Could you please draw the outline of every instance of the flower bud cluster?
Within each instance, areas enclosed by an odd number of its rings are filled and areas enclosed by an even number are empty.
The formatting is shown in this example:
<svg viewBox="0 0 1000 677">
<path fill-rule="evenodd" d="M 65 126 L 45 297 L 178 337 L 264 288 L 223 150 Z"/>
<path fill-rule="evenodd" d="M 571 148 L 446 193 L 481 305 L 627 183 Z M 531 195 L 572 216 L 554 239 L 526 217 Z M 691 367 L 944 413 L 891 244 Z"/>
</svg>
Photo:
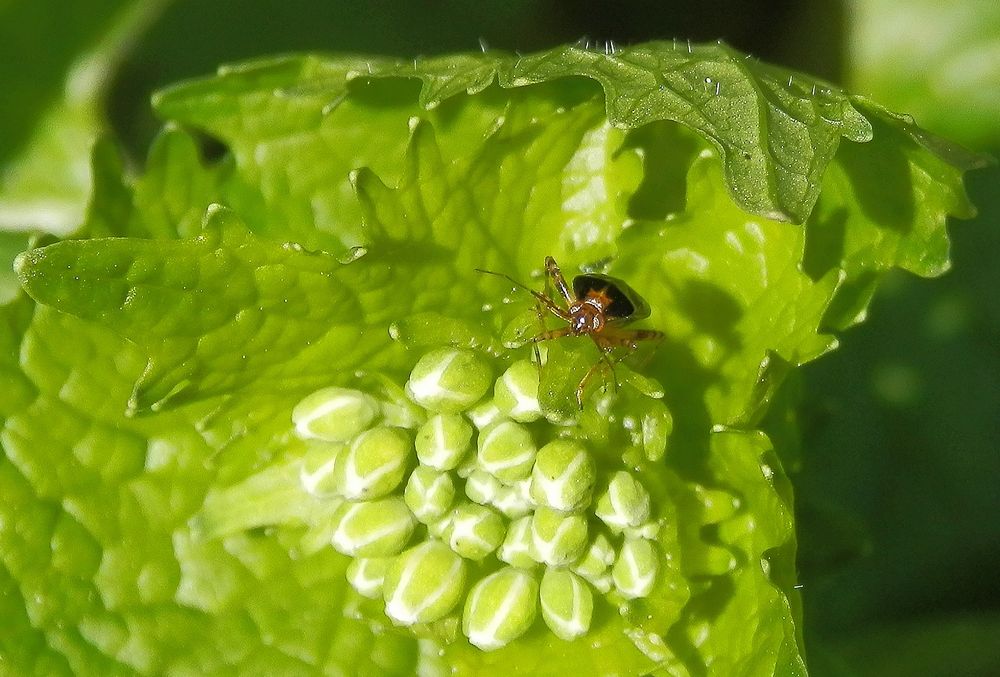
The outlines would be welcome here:
<svg viewBox="0 0 1000 677">
<path fill-rule="evenodd" d="M 312 442 L 300 476 L 307 492 L 339 501 L 330 538 L 333 547 L 353 559 L 347 571 L 348 580 L 360 595 L 383 602 L 386 615 L 400 626 L 414 626 L 457 621 L 470 642 L 485 651 L 502 647 L 531 629 L 539 615 L 550 631 L 565 641 L 581 637 L 590 630 L 595 602 L 617 604 L 651 594 L 662 556 L 656 538 L 659 527 L 652 498 L 636 473 L 597 463 L 588 445 L 545 421 L 538 400 L 538 370 L 530 361 L 516 361 L 496 380 L 487 360 L 468 350 L 441 347 L 426 354 L 416 363 L 405 385 L 406 396 L 425 413 L 411 429 L 388 425 L 381 402 L 361 390 L 328 387 L 303 398 L 292 414 L 297 435 Z"/>
</svg>

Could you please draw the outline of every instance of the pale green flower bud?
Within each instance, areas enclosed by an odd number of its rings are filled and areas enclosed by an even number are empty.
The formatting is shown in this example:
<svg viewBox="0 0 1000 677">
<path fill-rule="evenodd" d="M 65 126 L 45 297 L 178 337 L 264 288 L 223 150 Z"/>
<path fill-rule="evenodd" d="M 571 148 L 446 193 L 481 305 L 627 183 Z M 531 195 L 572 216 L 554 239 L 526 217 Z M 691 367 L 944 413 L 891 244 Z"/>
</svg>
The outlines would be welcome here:
<svg viewBox="0 0 1000 677">
<path fill-rule="evenodd" d="M 636 527 L 630 527 L 623 530 L 623 533 L 626 538 L 634 538 L 652 540 L 656 540 L 660 530 L 660 523 L 653 521 L 648 521 Z"/>
<path fill-rule="evenodd" d="M 493 475 L 506 484 L 511 484 L 529 475 L 536 456 L 536 447 L 529 431 L 520 424 L 510 421 L 500 421 L 483 432 L 478 439 L 478 463 L 481 468 Z"/>
<path fill-rule="evenodd" d="M 469 559 L 480 560 L 496 550 L 503 541 L 506 530 L 502 518 L 490 508 L 470 502 L 464 502 L 455 507 L 450 516 L 450 523 L 445 532 L 445 539 L 450 547 L 461 556 Z"/>
<path fill-rule="evenodd" d="M 347 450 L 339 455 L 335 469 L 335 477 L 339 494 L 350 500 L 366 500 L 386 496 L 398 487 L 405 475 L 412 452 L 412 445 L 407 432 L 399 428 L 378 427 L 362 433 L 353 440 Z"/>
<path fill-rule="evenodd" d="M 528 514 L 534 509 L 535 505 L 529 494 L 528 481 L 523 479 L 512 486 L 502 486 L 496 493 L 492 502 L 493 506 L 510 519 L 515 519 Z"/>
<path fill-rule="evenodd" d="M 531 523 L 532 517 L 527 515 L 514 521 L 508 528 L 506 536 L 497 553 L 498 559 L 516 567 L 530 569 L 537 565 L 536 559 L 532 551 Z"/>
<path fill-rule="evenodd" d="M 444 541 L 446 541 L 452 524 L 452 516 L 453 510 L 449 510 L 444 516 L 434 521 L 427 523 L 428 533 L 434 538 Z"/>
<path fill-rule="evenodd" d="M 539 505 L 544 505 L 563 511 L 570 511 L 580 509 L 589 503 L 596 473 L 594 463 L 588 452 L 580 443 L 570 440 L 556 440 L 545 445 L 538 451 L 531 474 L 530 493 L 533 500 Z"/>
<path fill-rule="evenodd" d="M 538 367 L 527 360 L 520 360 L 512 364 L 496 382 L 494 390 L 494 401 L 501 412 L 508 417 L 519 422 L 530 422 L 540 419 L 542 414 L 538 398 L 539 380 Z"/>
<path fill-rule="evenodd" d="M 591 590 L 583 580 L 569 571 L 547 568 L 543 576 L 540 587 L 540 604 L 543 618 L 552 632 L 563 640 L 570 641 L 586 634 L 590 627 L 593 610 L 593 596 Z"/>
<path fill-rule="evenodd" d="M 609 569 L 614 562 L 616 556 L 613 544 L 606 534 L 598 533 L 587 547 L 583 555 L 571 568 L 576 573 L 583 577 L 601 592 L 607 592 L 611 586 L 611 580 L 609 575 Z"/>
<path fill-rule="evenodd" d="M 654 462 L 661 460 L 666 452 L 668 439 L 673 429 L 673 418 L 665 404 L 657 400 L 650 400 L 647 404 L 647 409 L 640 418 L 642 447 L 647 460 Z"/>
<path fill-rule="evenodd" d="M 418 431 L 416 437 L 416 452 L 421 463 L 436 469 L 444 471 L 451 470 L 459 466 L 469 449 L 473 431 L 472 426 L 459 414 L 439 414 L 429 419 Z"/>
<path fill-rule="evenodd" d="M 552 566 L 565 566 L 579 559 L 586 547 L 588 536 L 586 518 L 580 514 L 568 514 L 546 507 L 541 507 L 532 515 L 531 530 L 533 551 L 539 562 Z"/>
<path fill-rule="evenodd" d="M 311 441 L 301 461 L 299 477 L 301 485 L 306 492 L 313 496 L 324 497 L 338 495 L 339 491 L 334 472 L 338 456 L 342 453 L 345 447 L 342 443 L 336 443 L 317 441 Z"/>
<path fill-rule="evenodd" d="M 655 581 L 659 566 L 658 555 L 655 545 L 650 541 L 643 539 L 626 539 L 612 568 L 612 577 L 615 587 L 625 598 L 630 599 L 645 597 L 651 591 Z"/>
<path fill-rule="evenodd" d="M 417 519 L 425 524 L 433 522 L 445 516 L 453 504 L 456 493 L 454 483 L 450 474 L 439 472 L 426 466 L 419 466 L 410 474 L 404 493 L 404 499 L 407 505 Z"/>
<path fill-rule="evenodd" d="M 367 557 L 381 557 L 398 554 L 404 548 L 412 533 L 415 525 L 415 520 L 402 498 L 395 497 L 369 502 L 352 503 L 346 502 L 333 514 L 337 526 L 331 538 L 334 548 L 345 555 Z"/>
<path fill-rule="evenodd" d="M 418 360 L 406 385 L 406 392 L 413 401 L 432 411 L 447 413 L 457 413 L 478 402 L 486 393 L 492 381 L 491 370 L 484 360 L 471 351 L 454 348 L 439 348 L 426 354 Z"/>
<path fill-rule="evenodd" d="M 427 420 L 427 412 L 409 398 L 404 387 L 400 386 L 394 379 L 382 374 L 372 373 L 365 376 L 369 381 L 369 392 L 377 392 L 381 413 L 381 421 L 383 425 L 408 429 L 415 429 Z"/>
<path fill-rule="evenodd" d="M 497 494 L 503 486 L 494 476 L 482 470 L 475 470 L 469 476 L 466 481 L 465 491 L 467 496 L 473 501 L 480 504 L 488 504 L 493 502 Z"/>
<path fill-rule="evenodd" d="M 361 558 L 352 559 L 346 570 L 347 580 L 358 593 L 365 597 L 374 599 L 382 597 L 383 582 L 386 570 L 393 559 L 389 557 Z"/>
<path fill-rule="evenodd" d="M 650 496 L 644 486 L 628 472 L 618 471 L 613 476 L 606 491 L 599 497 L 595 509 L 596 515 L 616 534 L 630 527 L 636 527 L 646 522 L 650 514 Z"/>
<path fill-rule="evenodd" d="M 521 569 L 506 567 L 479 581 L 472 589 L 466 600 L 463 616 L 463 631 L 472 644 L 485 651 L 494 650 L 504 646 L 524 634 L 531 626 L 537 614 L 538 584 L 532 575 Z"/>
<path fill-rule="evenodd" d="M 292 419 L 298 436 L 305 439 L 319 439 L 327 441 L 347 441 L 370 426 L 378 415 L 380 410 L 378 402 L 370 396 L 358 390 L 336 387 L 329 387 L 312 393 L 297 404 L 292 413 Z"/>
<path fill-rule="evenodd" d="M 607 394 L 600 407 L 559 427 L 543 418 L 539 401 L 539 371 L 529 360 L 516 361 L 494 382 L 488 355 L 448 346 L 423 354 L 403 386 L 386 377 L 363 376 L 377 396 L 345 388 L 326 388 L 302 400 L 292 413 L 296 433 L 306 441 L 298 478 L 307 493 L 327 499 L 304 541 L 329 544 L 352 559 L 346 569 L 347 580 L 360 597 L 383 600 L 385 614 L 398 626 L 422 626 L 413 631 L 453 639 L 460 625 L 472 644 L 487 652 L 502 647 L 527 633 L 540 610 L 551 633 L 568 642 L 586 637 L 592 625 L 595 601 L 613 604 L 650 595 L 657 582 L 661 555 L 657 535 L 669 520 L 653 508 L 650 494 L 637 473 L 602 467 L 600 479 L 590 445 L 619 459 L 627 469 L 663 457 L 672 425 L 669 411 L 660 401 L 633 395 L 616 399 Z M 724 514 L 738 506 L 730 495 L 697 487 L 706 514 Z M 371 602 L 357 602 L 359 615 L 372 612 Z M 538 449 L 535 439 L 547 441 Z"/>
<path fill-rule="evenodd" d="M 476 455 L 471 455 L 466 457 L 465 461 L 460 465 L 454 469 L 454 473 L 460 478 L 467 479 L 476 471 L 480 470 L 476 459 Z"/>
<path fill-rule="evenodd" d="M 466 567 L 464 560 L 439 541 L 426 541 L 395 558 L 385 573 L 383 588 L 386 614 L 396 623 L 402 625 L 411 625 L 436 621 L 450 613 L 460 600 L 465 587 Z"/>
<path fill-rule="evenodd" d="M 496 405 L 493 399 L 489 399 L 466 411 L 465 414 L 477 429 L 483 430 L 498 421 L 504 418 L 503 414 Z"/>
</svg>

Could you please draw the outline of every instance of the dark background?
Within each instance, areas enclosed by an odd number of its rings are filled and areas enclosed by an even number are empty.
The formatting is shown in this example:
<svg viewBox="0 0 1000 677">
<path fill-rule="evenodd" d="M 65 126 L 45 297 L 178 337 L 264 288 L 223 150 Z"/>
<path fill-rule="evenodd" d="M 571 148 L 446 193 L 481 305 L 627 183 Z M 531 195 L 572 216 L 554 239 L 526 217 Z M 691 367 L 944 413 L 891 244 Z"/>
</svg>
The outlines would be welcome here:
<svg viewBox="0 0 1000 677">
<path fill-rule="evenodd" d="M 803 369 L 802 468 L 795 474 L 808 657 L 813 675 L 1000 675 L 1000 293 L 1000 223 L 1000 173 L 995 167 L 969 174 L 968 186 L 982 216 L 952 225 L 954 270 L 939 280 L 921 280 L 901 274 L 889 276 L 872 305 L 869 321 L 842 336 L 842 348 Z M 921 92 L 923 75 L 915 65 L 898 88 L 878 86 L 882 63 L 858 61 L 858 25 L 875 26 L 875 39 L 929 41 L 975 50 L 977 41 L 996 56 L 1000 26 L 979 26 L 977 36 L 952 35 L 925 9 L 929 0 L 871 0 L 872 6 L 904 8 L 904 21 L 878 23 L 854 13 L 855 3 L 827 1 L 585 2 L 490 0 L 479 2 L 323 2 L 303 0 L 178 0 L 167 2 L 120 66 L 110 88 L 108 110 L 113 127 L 138 165 L 159 123 L 149 112 L 149 95 L 156 88 L 184 78 L 209 74 L 221 63 L 288 51 L 347 51 L 412 56 L 480 49 L 480 38 L 492 48 L 528 52 L 580 39 L 621 44 L 657 39 L 723 40 L 763 59 L 812 73 L 864 94 L 976 149 L 1000 155 L 1000 121 L 992 127 L 965 121 L 991 117 L 962 107 L 978 105 L 975 99 Z M 64 45 L 53 39 L 52 44 L 7 47 L 37 51 L 36 68 L 57 67 Z M 111 0 L 91 0 L 92 7 L 66 20 L 87 21 L 117 9 Z M 906 86 L 920 93 L 921 110 L 900 110 Z M 938 3 L 968 13 L 977 0 Z M 13 125 L 33 119 L 30 96 Z M 11 70 L 12 79 L 30 89 L 29 76 Z M 971 86 L 1000 88 L 1000 82 L 985 80 Z"/>
</svg>

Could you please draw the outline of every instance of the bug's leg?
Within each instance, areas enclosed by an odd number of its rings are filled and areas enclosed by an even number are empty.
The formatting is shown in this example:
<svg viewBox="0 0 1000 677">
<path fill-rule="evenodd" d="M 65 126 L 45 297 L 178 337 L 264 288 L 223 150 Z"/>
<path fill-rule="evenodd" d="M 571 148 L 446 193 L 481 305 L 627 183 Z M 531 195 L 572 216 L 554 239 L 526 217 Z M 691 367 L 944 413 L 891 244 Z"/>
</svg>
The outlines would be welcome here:
<svg viewBox="0 0 1000 677">
<path fill-rule="evenodd" d="M 605 329 L 601 334 L 591 334 L 591 338 L 601 351 L 601 360 L 594 365 L 584 378 L 578 389 L 578 399 L 582 398 L 582 392 L 593 371 L 600 367 L 606 367 L 612 376 L 612 381 L 616 388 L 621 387 L 616 378 L 615 365 L 632 355 L 638 349 L 640 341 L 653 340 L 658 341 L 664 339 L 664 334 L 660 331 L 640 329 L 622 329 L 610 327 Z M 610 354 L 614 348 L 623 348 L 626 349 L 612 360 Z"/>
<path fill-rule="evenodd" d="M 578 385 L 576 391 L 576 397 L 578 404 L 579 410 L 584 410 L 584 403 L 583 398 L 587 382 L 593 369 L 593 365 Z"/>
<path fill-rule="evenodd" d="M 598 361 L 588 369 L 587 373 L 584 376 L 579 383 L 576 389 L 576 397 L 580 411 L 584 409 L 584 399 L 583 399 L 586 387 L 590 379 L 595 368 L 602 364 L 602 362 Z"/>
<path fill-rule="evenodd" d="M 545 319 L 546 309 L 544 305 L 536 299 L 535 306 L 536 315 L 538 320 L 540 334 L 544 334 L 547 330 L 545 324 Z M 541 380 L 541 376 L 542 364 L 540 352 L 538 345 L 539 341 L 533 337 L 531 341 L 535 361 L 539 374 L 539 380 Z"/>
<path fill-rule="evenodd" d="M 579 407 L 583 410 L 583 398 L 588 384 L 593 375 L 597 371 L 602 371 L 605 367 L 611 372 L 612 380 L 616 387 L 618 386 L 617 382 L 614 376 L 614 368 L 613 364 L 608 357 L 608 353 L 601 349 L 602 357 L 591 366 L 578 385 L 576 391 L 576 395 Z"/>
<path fill-rule="evenodd" d="M 540 332 L 539 336 L 543 334 L 547 331 L 544 318 L 546 308 L 536 300 L 536 311 L 538 315 Z M 541 340 L 532 340 L 532 346 L 538 368 L 540 382 L 542 377 L 542 371 L 541 358 L 538 344 Z M 551 299 L 552 295 L 551 284 L 549 276 L 545 274 L 542 294 L 547 298 Z"/>
<path fill-rule="evenodd" d="M 531 342 L 536 343 L 547 340 L 564 337 L 570 335 L 572 330 L 569 326 L 551 330 L 545 330 L 532 338 Z"/>
<path fill-rule="evenodd" d="M 658 341 L 664 339 L 664 333 L 655 330 L 637 329 L 624 329 L 613 327 L 606 327 L 600 335 L 593 335 L 595 342 L 606 351 L 616 347 L 628 348 L 628 352 L 623 356 L 626 357 L 637 350 L 641 341 L 653 340 Z M 616 362 L 623 359 L 619 358 Z"/>
<path fill-rule="evenodd" d="M 626 357 L 636 352 L 639 348 L 639 341 L 648 341 L 655 346 L 654 348 L 649 351 L 636 362 L 637 366 L 642 367 L 649 363 L 655 353 L 655 347 L 657 345 L 664 340 L 665 336 L 662 332 L 651 330 L 631 330 L 633 334 L 632 344 Z"/>
<path fill-rule="evenodd" d="M 606 330 L 600 334 L 590 334 L 591 339 L 600 351 L 601 355 L 600 361 L 596 364 L 603 364 L 608 370 L 611 375 L 613 383 L 617 388 L 619 385 L 615 373 L 614 366 L 621 360 L 623 356 L 618 357 L 612 361 L 610 357 L 613 348 L 620 345 L 612 341 L 607 341 L 605 335 Z"/>
<path fill-rule="evenodd" d="M 615 364 L 633 355 L 639 348 L 640 341 L 661 341 L 665 335 L 660 331 L 640 329 L 624 329 L 612 328 L 602 333 L 600 341 L 609 352 L 612 347 L 620 347 L 626 349 L 615 360 Z"/>
<path fill-rule="evenodd" d="M 545 257 L 546 281 L 551 280 L 559 293 L 565 301 L 568 307 L 572 304 L 575 299 L 571 293 L 560 268 L 552 256 Z"/>
</svg>

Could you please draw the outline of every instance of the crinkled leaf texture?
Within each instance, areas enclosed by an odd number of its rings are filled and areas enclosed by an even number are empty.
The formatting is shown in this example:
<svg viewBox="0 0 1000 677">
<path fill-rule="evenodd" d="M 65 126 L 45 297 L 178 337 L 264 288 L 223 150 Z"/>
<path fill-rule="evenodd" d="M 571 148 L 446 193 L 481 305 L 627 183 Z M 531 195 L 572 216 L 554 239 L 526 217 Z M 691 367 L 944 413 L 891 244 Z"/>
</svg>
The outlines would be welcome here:
<svg viewBox="0 0 1000 677">
<path fill-rule="evenodd" d="M 381 58 L 303 56 L 243 64 L 160 93 L 154 103 L 168 123 L 151 149 L 145 174 L 128 179 L 110 143 L 98 144 L 92 157 L 95 187 L 79 237 L 29 250 L 16 263 L 26 294 L 5 306 L 2 325 L 0 576 L 5 624 L 0 651 L 6 665 L 35 674 L 413 674 L 495 674 L 806 674 L 794 571 L 795 543 L 786 455 L 756 429 L 789 371 L 836 346 L 829 332 L 860 320 L 881 273 L 894 267 L 934 276 L 947 268 L 946 216 L 970 214 L 960 175 L 978 160 L 950 150 L 871 103 L 716 45 L 653 42 L 609 54 L 571 47 L 520 57 L 489 53 L 402 63 Z M 658 545 L 667 557 L 653 596 L 596 614 L 590 634 L 569 643 L 538 627 L 495 653 L 432 632 L 419 642 L 356 605 L 343 573 L 349 561 L 323 541 L 330 508 L 298 488 L 298 458 L 305 452 L 292 431 L 291 410 L 306 394 L 328 385 L 347 385 L 377 392 L 400 385 L 424 350 L 444 343 L 478 350 L 499 368 L 529 350 L 503 347 L 504 327 L 533 308 L 529 298 L 476 268 L 501 271 L 530 284 L 549 254 L 569 273 L 606 270 L 640 290 L 664 339 L 635 371 L 660 382 L 674 423 L 663 460 L 640 465 L 654 499 L 667 506 Z M 574 370 L 546 369 L 555 409 L 573 413 Z M 190 129 L 220 139 L 230 151 L 221 161 L 205 163 Z M 573 365 L 580 349 L 559 344 L 549 350 Z M 604 450 L 600 463 L 625 463 L 618 452 Z"/>
</svg>

